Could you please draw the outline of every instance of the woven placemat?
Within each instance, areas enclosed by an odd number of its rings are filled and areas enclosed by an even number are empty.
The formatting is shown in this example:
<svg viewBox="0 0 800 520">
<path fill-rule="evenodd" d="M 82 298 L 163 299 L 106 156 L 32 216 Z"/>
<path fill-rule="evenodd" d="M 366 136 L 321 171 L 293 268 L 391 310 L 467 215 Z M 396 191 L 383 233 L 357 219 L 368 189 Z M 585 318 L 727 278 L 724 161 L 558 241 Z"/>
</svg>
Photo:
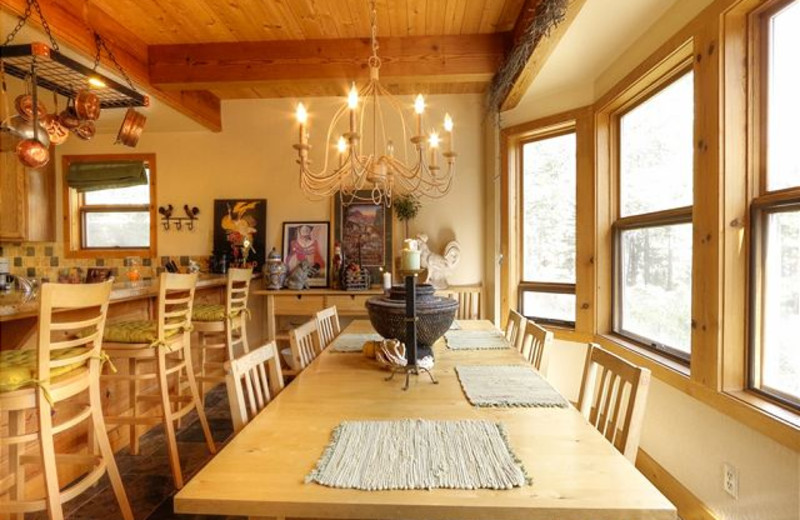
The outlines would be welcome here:
<svg viewBox="0 0 800 520">
<path fill-rule="evenodd" d="M 482 420 L 437 421 L 416 419 L 390 421 L 345 421 L 333 431 L 332 439 L 315 468 L 305 480 L 330 487 L 365 490 L 456 489 L 510 489 L 531 483 L 523 467 L 511 449 L 502 426 L 498 423 Z"/>
<path fill-rule="evenodd" d="M 444 335 L 449 349 L 457 350 L 503 349 L 510 348 L 509 342 L 500 331 L 490 330 L 450 330 Z"/>
<path fill-rule="evenodd" d="M 335 352 L 351 353 L 356 352 L 361 352 L 363 348 L 364 343 L 368 341 L 378 341 L 383 340 L 383 337 L 376 333 L 347 333 L 345 334 L 340 334 L 331 344 L 330 349 Z"/>
<path fill-rule="evenodd" d="M 523 365 L 471 365 L 469 366 L 457 366 L 456 371 L 465 394 L 470 403 L 479 407 L 557 407 L 564 408 L 569 407 L 566 399 L 535 371 L 531 366 Z"/>
</svg>

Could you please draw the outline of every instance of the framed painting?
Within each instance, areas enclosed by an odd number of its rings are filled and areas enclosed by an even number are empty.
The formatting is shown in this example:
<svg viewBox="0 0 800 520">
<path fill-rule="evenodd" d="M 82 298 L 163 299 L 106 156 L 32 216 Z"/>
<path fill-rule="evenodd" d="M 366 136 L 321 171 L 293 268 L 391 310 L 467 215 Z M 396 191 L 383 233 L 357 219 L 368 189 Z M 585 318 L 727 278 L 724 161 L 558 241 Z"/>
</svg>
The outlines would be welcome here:
<svg viewBox="0 0 800 520">
<path fill-rule="evenodd" d="M 330 240 L 330 222 L 283 222 L 282 255 L 287 268 L 287 273 L 291 273 L 293 269 L 306 260 L 316 271 L 309 279 L 309 287 L 327 287 L 328 283 Z"/>
<path fill-rule="evenodd" d="M 392 248 L 392 209 L 381 205 L 376 205 L 369 202 L 354 202 L 347 204 L 343 201 L 340 191 L 333 196 L 334 232 L 334 241 L 340 242 L 345 266 L 353 260 L 369 270 L 372 283 L 380 283 L 383 271 L 391 271 L 393 259 Z M 369 192 L 359 192 L 359 197 L 370 197 Z"/>
<path fill-rule="evenodd" d="M 213 232 L 214 256 L 226 254 L 228 258 L 228 265 L 234 267 L 250 267 L 259 272 L 265 259 L 267 204 L 267 199 L 214 199 L 214 228 Z"/>
</svg>

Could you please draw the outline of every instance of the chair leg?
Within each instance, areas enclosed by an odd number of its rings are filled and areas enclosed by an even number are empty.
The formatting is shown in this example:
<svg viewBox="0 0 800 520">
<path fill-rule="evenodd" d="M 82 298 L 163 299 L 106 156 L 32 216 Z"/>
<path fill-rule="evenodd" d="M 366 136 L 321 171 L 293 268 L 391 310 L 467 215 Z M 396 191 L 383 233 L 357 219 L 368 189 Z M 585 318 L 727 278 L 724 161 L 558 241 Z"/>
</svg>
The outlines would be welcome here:
<svg viewBox="0 0 800 520">
<path fill-rule="evenodd" d="M 25 499 L 25 466 L 19 462 L 24 452 L 25 444 L 11 444 L 9 447 L 9 470 L 14 476 L 14 484 L 11 499 L 15 501 L 21 501 Z M 25 434 L 25 415 L 24 411 L 9 411 L 9 436 L 15 436 Z M 12 520 L 24 520 L 24 513 L 14 513 L 11 517 Z"/>
<path fill-rule="evenodd" d="M 170 388 L 166 372 L 167 368 L 166 354 L 163 348 L 157 347 L 157 361 L 158 383 L 162 407 L 162 417 L 167 439 L 167 448 L 170 466 L 177 489 L 181 489 L 184 485 L 182 475 L 175 432 L 175 427 L 170 400 Z"/>
<path fill-rule="evenodd" d="M 246 315 L 242 315 L 240 319 L 240 331 L 242 343 L 243 350 L 243 354 L 249 353 L 249 345 L 247 337 L 246 320 Z"/>
<path fill-rule="evenodd" d="M 202 405 L 205 406 L 206 392 L 207 392 L 205 379 L 206 373 L 207 351 L 206 347 L 207 345 L 207 335 L 203 332 L 199 332 L 200 350 L 200 364 L 199 371 L 200 379 L 199 386 Z"/>
<path fill-rule="evenodd" d="M 42 459 L 42 465 L 45 487 L 45 500 L 50 520 L 63 520 L 63 513 L 60 498 L 60 493 L 54 446 L 54 437 L 51 413 L 52 408 L 45 398 L 42 389 L 37 389 L 37 412 L 39 424 L 39 441 Z"/>
<path fill-rule="evenodd" d="M 133 520 L 134 518 L 115 459 L 114 454 L 109 441 L 102 413 L 102 406 L 99 387 L 99 380 L 95 379 L 90 385 L 89 392 L 90 404 L 92 412 L 92 427 L 96 444 L 99 448 L 100 453 L 106 465 L 106 470 L 114 493 L 116 497 L 124 520 Z"/>
<path fill-rule="evenodd" d="M 129 406 L 131 410 L 131 414 L 134 419 L 138 417 L 138 407 L 139 381 L 136 379 L 129 379 Z M 130 448 L 131 454 L 136 455 L 140 454 L 139 429 L 137 424 L 132 424 L 129 426 Z M 136 359 L 131 358 L 128 362 L 128 376 L 136 376 L 138 373 L 138 365 Z"/>
<path fill-rule="evenodd" d="M 185 370 L 187 374 L 189 388 L 193 398 L 193 402 L 199 418 L 210 454 L 216 454 L 216 448 L 212 437 L 203 406 L 203 404 L 198 393 L 197 383 L 194 376 L 194 371 L 188 338 L 183 341 L 183 349 L 185 360 Z"/>
</svg>

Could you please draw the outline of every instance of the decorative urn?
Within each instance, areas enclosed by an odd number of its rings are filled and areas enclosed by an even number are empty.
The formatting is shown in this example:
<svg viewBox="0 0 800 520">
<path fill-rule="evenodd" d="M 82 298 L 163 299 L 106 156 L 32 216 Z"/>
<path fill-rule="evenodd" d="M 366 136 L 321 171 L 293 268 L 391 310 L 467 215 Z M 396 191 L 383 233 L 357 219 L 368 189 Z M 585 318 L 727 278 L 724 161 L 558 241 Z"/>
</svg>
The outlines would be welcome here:
<svg viewBox="0 0 800 520">
<path fill-rule="evenodd" d="M 417 340 L 418 359 L 432 354 L 431 346 L 448 331 L 455 317 L 459 305 L 457 300 L 436 296 L 434 287 L 429 284 L 418 284 L 416 288 Z M 406 344 L 406 286 L 396 285 L 391 288 L 388 296 L 381 296 L 372 298 L 366 302 L 370 321 L 377 332 L 386 339 L 396 339 Z"/>
<path fill-rule="evenodd" d="M 269 290 L 278 290 L 282 288 L 286 277 L 287 268 L 279 252 L 273 247 L 267 256 L 263 271 L 265 278 L 266 288 Z"/>
</svg>

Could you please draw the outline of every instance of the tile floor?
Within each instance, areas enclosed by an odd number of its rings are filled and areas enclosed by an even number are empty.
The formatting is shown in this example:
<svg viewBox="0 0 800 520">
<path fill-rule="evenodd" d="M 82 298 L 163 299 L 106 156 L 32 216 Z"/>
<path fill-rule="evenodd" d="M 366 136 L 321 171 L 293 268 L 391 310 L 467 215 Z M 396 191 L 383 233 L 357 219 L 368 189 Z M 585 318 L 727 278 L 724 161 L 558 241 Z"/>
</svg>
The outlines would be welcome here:
<svg viewBox="0 0 800 520">
<path fill-rule="evenodd" d="M 173 497 L 175 491 L 167 458 L 163 428 L 157 427 L 141 437 L 141 455 L 133 456 L 126 449 L 117 453 L 116 459 L 136 520 L 238 520 L 239 517 L 226 517 L 202 515 L 180 515 L 173 513 Z M 64 512 L 67 520 L 109 520 L 120 518 L 117 503 L 108 481 L 105 477 L 94 489 L 65 504 Z M 205 443 L 197 416 L 193 413 L 189 415 L 177 435 L 180 456 L 185 482 L 211 459 Z M 206 410 L 211 431 L 219 450 L 232 435 L 232 427 L 225 388 L 223 384 L 210 392 L 206 399 Z M 47 513 L 29 516 L 34 520 L 47 520 Z"/>
</svg>

